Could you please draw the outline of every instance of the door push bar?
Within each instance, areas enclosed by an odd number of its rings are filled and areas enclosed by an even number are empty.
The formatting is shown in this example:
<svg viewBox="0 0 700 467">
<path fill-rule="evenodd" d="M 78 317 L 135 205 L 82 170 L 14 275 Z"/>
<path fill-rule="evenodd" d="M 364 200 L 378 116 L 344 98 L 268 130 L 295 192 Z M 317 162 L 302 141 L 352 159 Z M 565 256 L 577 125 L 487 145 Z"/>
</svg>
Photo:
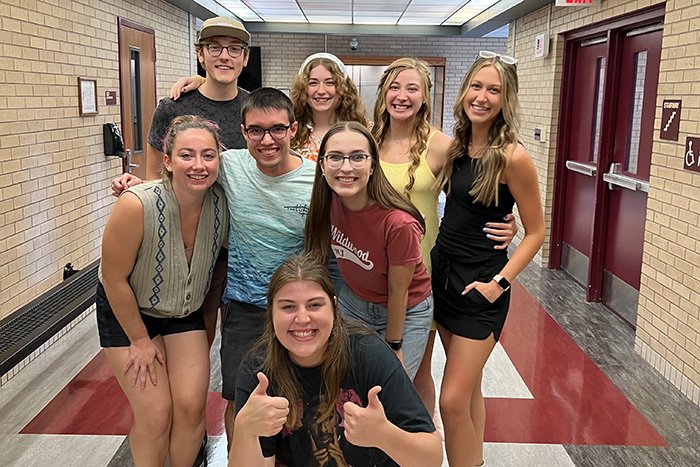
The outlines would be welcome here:
<svg viewBox="0 0 700 467">
<path fill-rule="evenodd" d="M 134 168 L 139 168 L 141 164 L 136 164 L 132 163 L 132 158 L 133 154 L 131 149 L 127 149 L 126 152 L 127 169 L 128 173 L 133 173 L 132 170 Z"/>
<path fill-rule="evenodd" d="M 633 191 L 640 191 L 648 193 L 649 189 L 649 183 L 629 176 L 620 174 L 621 164 L 619 163 L 612 163 L 608 172 L 603 175 L 603 180 L 608 183 L 609 190 L 613 190 L 614 186 L 624 188 Z"/>
<path fill-rule="evenodd" d="M 566 160 L 566 168 L 569 170 L 591 177 L 595 176 L 597 172 L 596 166 L 589 164 L 587 164 L 570 160 Z"/>
</svg>

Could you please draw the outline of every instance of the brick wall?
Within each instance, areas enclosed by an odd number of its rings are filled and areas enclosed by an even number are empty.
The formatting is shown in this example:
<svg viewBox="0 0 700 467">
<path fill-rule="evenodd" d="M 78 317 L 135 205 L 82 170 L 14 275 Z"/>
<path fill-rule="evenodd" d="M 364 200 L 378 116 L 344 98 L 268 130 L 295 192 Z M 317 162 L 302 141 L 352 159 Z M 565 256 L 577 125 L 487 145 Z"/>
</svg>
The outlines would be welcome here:
<svg viewBox="0 0 700 467">
<path fill-rule="evenodd" d="M 113 204 L 109 189 L 110 180 L 120 172 L 120 160 L 103 156 L 102 139 L 102 123 L 120 121 L 120 106 L 105 106 L 104 92 L 112 89 L 119 94 L 117 16 L 154 29 L 156 33 L 158 94 L 163 96 L 175 78 L 191 72 L 190 55 L 192 39 L 188 37 L 188 14 L 163 1 L 155 0 L 70 0 L 0 0 L 0 278 L 0 318 L 5 317 L 61 281 L 63 265 L 69 261 L 78 269 L 99 258 L 102 229 Z M 78 76 L 97 79 L 98 115 L 79 117 L 78 112 Z"/>
<path fill-rule="evenodd" d="M 661 63 L 660 69 L 649 194 L 648 198 L 644 250 L 636 334 L 636 351 L 696 403 L 700 403 L 700 258 L 700 174 L 683 170 L 684 147 L 686 136 L 700 135 L 700 27 L 700 5 L 697 0 L 673 0 L 666 2 Z M 563 53 L 563 38 L 558 34 L 661 3 L 655 0 L 624 1 L 606 0 L 591 8 L 551 8 L 551 49 L 549 57 L 543 60 L 533 58 L 534 35 L 546 31 L 548 6 L 515 21 L 515 55 L 519 57 L 520 93 L 523 112 L 523 139 L 535 161 L 539 172 L 548 229 L 543 257 L 548 257 L 556 147 L 559 101 Z M 683 100 L 679 142 L 659 140 L 662 100 L 671 98 Z M 535 127 L 543 127 L 548 135 L 545 143 L 536 142 L 531 134 Z"/>
<path fill-rule="evenodd" d="M 405 56 L 414 57 L 442 57 L 446 58 L 443 128 L 447 134 L 451 134 L 454 121 L 452 109 L 463 78 L 479 51 L 484 49 L 498 51 L 505 50 L 506 40 L 501 38 L 426 37 L 416 36 L 334 36 L 291 34 L 254 34 L 253 44 L 261 47 L 263 85 L 268 86 L 289 88 L 303 61 L 310 54 L 324 51 L 324 43 L 327 43 L 327 52 L 340 56 L 370 57 L 375 56 L 388 56 L 397 58 Z M 359 49 L 353 53 L 348 46 L 351 37 L 358 37 Z M 280 44 L 294 44 L 294 47 L 285 47 Z"/>
</svg>

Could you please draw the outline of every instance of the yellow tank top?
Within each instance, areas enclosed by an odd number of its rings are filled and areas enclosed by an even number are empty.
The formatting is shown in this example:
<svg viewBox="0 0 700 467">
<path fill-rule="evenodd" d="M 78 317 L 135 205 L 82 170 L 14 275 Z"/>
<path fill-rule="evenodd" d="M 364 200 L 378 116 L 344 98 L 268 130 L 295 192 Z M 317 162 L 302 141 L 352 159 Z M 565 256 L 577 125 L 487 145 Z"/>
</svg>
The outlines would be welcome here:
<svg viewBox="0 0 700 467">
<path fill-rule="evenodd" d="M 414 173 L 415 182 L 410 192 L 410 200 L 424 216 L 426 225 L 426 231 L 421 243 L 423 261 L 430 274 L 431 268 L 430 252 L 435 243 L 438 232 L 438 193 L 432 188 L 436 178 L 427 163 L 427 148 L 436 131 L 434 130 L 429 135 L 426 148 L 420 155 L 420 161 Z M 403 194 L 409 179 L 408 170 L 411 162 L 399 163 L 390 163 L 380 160 L 381 167 L 388 180 L 396 190 Z"/>
</svg>

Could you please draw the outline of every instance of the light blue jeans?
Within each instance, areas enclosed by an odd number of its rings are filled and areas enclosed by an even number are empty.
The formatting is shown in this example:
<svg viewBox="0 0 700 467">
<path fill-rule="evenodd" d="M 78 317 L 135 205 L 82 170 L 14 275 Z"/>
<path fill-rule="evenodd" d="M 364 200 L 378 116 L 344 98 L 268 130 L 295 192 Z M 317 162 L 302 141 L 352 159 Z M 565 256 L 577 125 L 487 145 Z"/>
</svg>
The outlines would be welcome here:
<svg viewBox="0 0 700 467">
<path fill-rule="evenodd" d="M 402 353 L 408 375 L 413 380 L 421 362 L 432 322 L 433 312 L 433 298 L 432 292 L 427 298 L 407 310 L 404 323 Z M 354 295 L 346 284 L 338 294 L 338 304 L 343 315 L 347 319 L 356 319 L 363 322 L 375 330 L 384 337 L 386 330 L 388 313 L 386 308 L 382 305 L 365 301 Z"/>
</svg>

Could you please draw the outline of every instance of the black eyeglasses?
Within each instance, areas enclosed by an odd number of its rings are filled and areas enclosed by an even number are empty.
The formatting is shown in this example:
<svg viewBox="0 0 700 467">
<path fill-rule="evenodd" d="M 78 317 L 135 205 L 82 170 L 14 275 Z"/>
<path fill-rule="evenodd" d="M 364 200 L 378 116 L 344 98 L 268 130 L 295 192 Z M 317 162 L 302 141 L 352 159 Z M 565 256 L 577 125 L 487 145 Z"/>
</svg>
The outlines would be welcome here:
<svg viewBox="0 0 700 467">
<path fill-rule="evenodd" d="M 211 56 L 215 57 L 219 57 L 222 53 L 225 48 L 231 58 L 237 58 L 241 56 L 244 50 L 248 49 L 246 46 L 236 45 L 222 46 L 218 44 L 203 44 L 208 51 Z"/>
<path fill-rule="evenodd" d="M 327 167 L 331 169 L 338 169 L 342 167 L 346 159 L 348 160 L 351 167 L 356 169 L 360 169 L 364 168 L 367 162 L 372 156 L 364 153 L 355 153 L 348 156 L 340 153 L 328 153 L 323 158 Z"/>
<path fill-rule="evenodd" d="M 254 126 L 245 128 L 245 132 L 249 139 L 253 141 L 259 141 L 263 139 L 267 132 L 272 138 L 276 140 L 280 140 L 284 138 L 287 134 L 291 124 L 286 126 L 282 125 L 276 125 L 270 128 L 266 129 Z"/>
</svg>

